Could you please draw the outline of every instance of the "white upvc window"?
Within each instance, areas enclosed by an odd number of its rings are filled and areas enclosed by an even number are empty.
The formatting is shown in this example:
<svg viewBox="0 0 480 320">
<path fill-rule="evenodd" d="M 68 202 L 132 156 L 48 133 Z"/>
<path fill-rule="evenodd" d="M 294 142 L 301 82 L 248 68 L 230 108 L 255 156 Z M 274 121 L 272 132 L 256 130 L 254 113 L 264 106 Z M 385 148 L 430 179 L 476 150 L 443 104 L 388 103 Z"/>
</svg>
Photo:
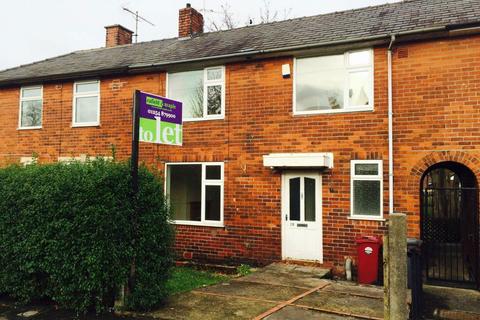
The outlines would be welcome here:
<svg viewBox="0 0 480 320">
<path fill-rule="evenodd" d="M 183 121 L 191 121 L 206 120 L 223 119 L 225 112 L 225 66 L 219 66 L 217 67 L 211 67 L 199 70 L 171 73 L 167 73 L 167 94 L 168 98 L 182 102 L 183 106 Z"/>
<path fill-rule="evenodd" d="M 336 55 L 302 58 L 296 58 L 294 62 L 294 84 L 293 111 L 294 115 L 300 115 L 362 111 L 370 111 L 374 109 L 373 92 L 374 83 L 373 62 L 373 50 L 350 51 L 343 54 Z"/>
<path fill-rule="evenodd" d="M 30 86 L 28 87 L 22 87 L 20 91 L 19 119 L 18 129 L 38 129 L 42 128 L 43 99 L 43 86 Z"/>
<path fill-rule="evenodd" d="M 83 81 L 74 83 L 72 122 L 72 126 L 76 127 L 89 126 L 98 126 L 100 123 L 100 81 L 96 80 L 92 81 Z"/>
<path fill-rule="evenodd" d="M 383 164 L 382 160 L 353 160 L 351 163 L 351 218 L 356 219 L 375 220 L 379 220 L 383 219 Z"/>
<path fill-rule="evenodd" d="M 206 163 L 167 163 L 166 168 L 165 191 L 173 213 L 173 223 L 178 224 L 223 227 L 224 195 L 224 164 L 220 162 L 208 162 Z"/>
</svg>

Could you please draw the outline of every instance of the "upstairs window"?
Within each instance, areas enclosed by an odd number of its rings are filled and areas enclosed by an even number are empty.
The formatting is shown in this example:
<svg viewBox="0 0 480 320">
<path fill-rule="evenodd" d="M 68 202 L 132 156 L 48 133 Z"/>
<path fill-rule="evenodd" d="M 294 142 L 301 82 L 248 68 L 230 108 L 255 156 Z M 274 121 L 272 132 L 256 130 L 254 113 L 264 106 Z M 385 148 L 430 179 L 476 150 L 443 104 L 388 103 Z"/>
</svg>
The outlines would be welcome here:
<svg viewBox="0 0 480 320">
<path fill-rule="evenodd" d="M 43 98 L 43 90 L 42 86 L 35 86 L 33 87 L 25 87 L 21 88 L 20 97 L 19 129 L 37 129 L 42 127 L 42 120 Z"/>
<path fill-rule="evenodd" d="M 355 160 L 351 162 L 351 218 L 369 219 L 373 220 L 382 218 L 383 179 L 383 175 L 382 160 Z"/>
<path fill-rule="evenodd" d="M 373 110 L 373 58 L 372 50 L 364 50 L 360 51 L 353 51 L 338 55 L 296 59 L 295 72 L 295 83 L 294 114 L 307 114 L 340 112 Z"/>
<path fill-rule="evenodd" d="M 74 83 L 73 113 L 73 126 L 94 126 L 99 125 L 100 121 L 100 81 L 85 81 L 83 82 L 78 82 Z"/>
<path fill-rule="evenodd" d="M 213 67 L 202 70 L 173 73 L 168 74 L 168 90 L 167 94 L 169 98 L 183 102 L 183 119 L 186 121 L 212 119 L 220 119 L 224 117 L 225 94 L 225 67 Z"/>
</svg>

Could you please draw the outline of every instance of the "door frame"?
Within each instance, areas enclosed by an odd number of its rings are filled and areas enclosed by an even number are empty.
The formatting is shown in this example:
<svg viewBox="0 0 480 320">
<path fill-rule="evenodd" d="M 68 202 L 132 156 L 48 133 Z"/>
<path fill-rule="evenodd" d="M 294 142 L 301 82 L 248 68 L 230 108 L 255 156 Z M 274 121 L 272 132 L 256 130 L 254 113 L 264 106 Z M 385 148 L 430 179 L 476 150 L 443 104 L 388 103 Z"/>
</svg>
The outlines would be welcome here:
<svg viewBox="0 0 480 320">
<path fill-rule="evenodd" d="M 319 237 L 320 245 L 320 251 L 319 260 L 305 260 L 308 261 L 317 261 L 323 264 L 323 257 L 324 259 L 323 250 L 323 206 L 322 208 L 323 202 L 322 177 L 321 173 L 317 171 L 299 170 L 288 170 L 281 173 L 281 208 L 280 212 L 281 226 L 281 244 L 282 260 L 287 259 L 286 254 L 285 234 L 287 225 L 284 217 L 289 199 L 289 194 L 287 194 L 287 182 L 289 177 L 294 176 L 314 177 L 318 182 L 318 188 L 316 188 L 316 196 L 318 212 Z"/>
</svg>

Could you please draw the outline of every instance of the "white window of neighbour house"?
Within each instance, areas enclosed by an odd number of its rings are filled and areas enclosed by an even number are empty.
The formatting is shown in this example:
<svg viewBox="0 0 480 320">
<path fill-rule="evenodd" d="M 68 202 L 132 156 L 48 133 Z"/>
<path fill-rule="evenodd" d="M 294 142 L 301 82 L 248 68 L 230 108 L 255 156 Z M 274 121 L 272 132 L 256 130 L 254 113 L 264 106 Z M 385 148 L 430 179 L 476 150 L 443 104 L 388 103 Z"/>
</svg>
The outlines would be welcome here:
<svg viewBox="0 0 480 320">
<path fill-rule="evenodd" d="M 96 126 L 100 124 L 100 81 L 97 80 L 91 81 L 74 82 L 73 109 L 72 124 L 74 127 L 89 126 Z"/>
<path fill-rule="evenodd" d="M 43 100 L 43 86 L 33 86 L 31 87 L 22 87 L 20 91 L 20 99 L 19 122 L 19 129 L 40 129 L 42 126 Z"/>
<path fill-rule="evenodd" d="M 216 119 L 223 119 L 225 110 L 225 69 L 222 65 L 218 67 L 213 67 L 200 70 L 171 73 L 167 74 L 167 94 L 170 99 L 181 101 L 183 104 L 183 120 L 188 121 Z"/>
<path fill-rule="evenodd" d="M 362 111 L 373 110 L 373 51 L 369 49 L 370 50 L 350 51 L 343 54 L 295 59 L 294 94 L 294 115 L 343 112 Z"/>
<path fill-rule="evenodd" d="M 371 220 L 383 219 L 383 169 L 382 160 L 353 160 L 351 163 L 351 218 Z"/>
</svg>

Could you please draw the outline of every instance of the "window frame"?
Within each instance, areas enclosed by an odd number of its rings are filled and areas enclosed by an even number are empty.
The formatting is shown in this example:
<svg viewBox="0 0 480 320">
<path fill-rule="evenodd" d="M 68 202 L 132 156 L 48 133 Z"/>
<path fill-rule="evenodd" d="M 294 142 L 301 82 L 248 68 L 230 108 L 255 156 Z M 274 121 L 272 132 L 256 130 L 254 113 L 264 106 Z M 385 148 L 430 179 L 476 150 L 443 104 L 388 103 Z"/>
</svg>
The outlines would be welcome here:
<svg viewBox="0 0 480 320">
<path fill-rule="evenodd" d="M 73 101 L 72 106 L 73 104 L 72 113 L 72 127 L 85 127 L 100 126 L 100 114 L 101 106 L 100 108 L 101 94 L 101 84 L 100 80 L 86 80 L 82 81 L 75 81 L 73 84 Z M 75 116 L 76 114 L 76 107 L 77 109 L 76 102 L 77 98 L 81 98 L 82 97 L 97 97 L 97 117 L 96 121 L 90 122 L 76 122 Z M 96 83 L 98 86 L 98 91 L 94 92 L 93 91 L 84 93 L 77 93 L 77 84 L 87 84 L 89 83 Z"/>
<path fill-rule="evenodd" d="M 203 70 L 203 116 L 198 118 L 187 118 L 183 117 L 183 122 L 193 122 L 200 121 L 217 120 L 221 120 L 225 118 L 225 108 L 226 86 L 226 78 L 225 80 L 226 73 L 226 69 L 224 65 L 218 66 L 209 67 L 201 69 L 197 69 L 174 72 L 167 72 L 166 77 L 166 97 L 169 98 L 169 81 L 170 74 L 177 73 L 195 71 Z M 215 85 L 221 85 L 222 89 L 221 98 L 221 113 L 217 115 L 208 115 L 208 110 L 207 87 Z M 207 76 L 208 70 L 212 69 L 221 69 L 222 74 L 222 78 L 219 80 L 208 80 Z"/>
<path fill-rule="evenodd" d="M 351 160 L 350 175 L 350 215 L 349 219 L 365 220 L 369 220 L 384 221 L 383 194 L 384 191 L 383 186 L 383 160 Z M 380 210 L 379 215 L 359 215 L 354 213 L 354 181 L 359 181 L 380 181 L 380 207 L 379 205 Z M 378 175 L 355 175 L 355 164 L 376 164 L 378 167 Z"/>
<path fill-rule="evenodd" d="M 343 53 L 344 67 L 345 68 L 344 75 L 344 82 L 343 99 L 344 107 L 343 109 L 321 110 L 299 111 L 296 108 L 297 104 L 296 100 L 297 74 L 297 60 L 302 59 L 315 58 L 317 57 L 341 55 L 342 54 L 336 54 L 316 56 L 294 57 L 293 62 L 293 92 L 292 111 L 294 116 L 328 114 L 346 113 L 355 112 L 363 112 L 374 111 L 374 94 L 375 90 L 374 85 L 374 50 L 371 48 L 364 48 L 366 49 L 351 50 Z M 370 71 L 370 84 L 369 97 L 371 101 L 370 105 L 366 106 L 349 106 L 348 99 L 349 101 L 348 93 L 350 82 L 349 74 L 356 72 L 361 72 L 364 71 Z M 349 56 L 353 53 L 360 52 L 363 51 L 370 51 L 370 65 L 349 66 Z"/>
<path fill-rule="evenodd" d="M 43 99 L 43 85 L 34 85 L 32 86 L 22 86 L 20 89 L 19 103 L 19 107 L 18 130 L 29 130 L 42 129 L 43 127 L 43 104 L 44 106 Z M 39 126 L 22 126 L 22 106 L 23 102 L 28 101 L 35 101 L 37 100 L 41 100 L 41 125 Z M 40 95 L 41 96 L 24 98 L 23 95 L 23 91 L 26 89 L 40 89 Z"/>
<path fill-rule="evenodd" d="M 165 165 L 164 194 L 169 204 L 171 203 L 167 192 L 168 176 L 168 166 L 183 165 L 201 165 L 201 180 L 202 178 L 201 187 L 201 221 L 177 220 L 171 219 L 170 224 L 181 225 L 203 226 L 210 227 L 224 227 L 224 193 L 225 186 L 224 182 L 225 178 L 224 167 L 224 162 L 166 162 Z M 205 210 L 205 195 L 207 186 L 220 186 L 220 220 L 217 221 L 213 220 L 205 220 L 206 213 Z M 221 179 L 217 180 L 206 180 L 206 166 L 220 166 L 221 172 Z"/>
</svg>

